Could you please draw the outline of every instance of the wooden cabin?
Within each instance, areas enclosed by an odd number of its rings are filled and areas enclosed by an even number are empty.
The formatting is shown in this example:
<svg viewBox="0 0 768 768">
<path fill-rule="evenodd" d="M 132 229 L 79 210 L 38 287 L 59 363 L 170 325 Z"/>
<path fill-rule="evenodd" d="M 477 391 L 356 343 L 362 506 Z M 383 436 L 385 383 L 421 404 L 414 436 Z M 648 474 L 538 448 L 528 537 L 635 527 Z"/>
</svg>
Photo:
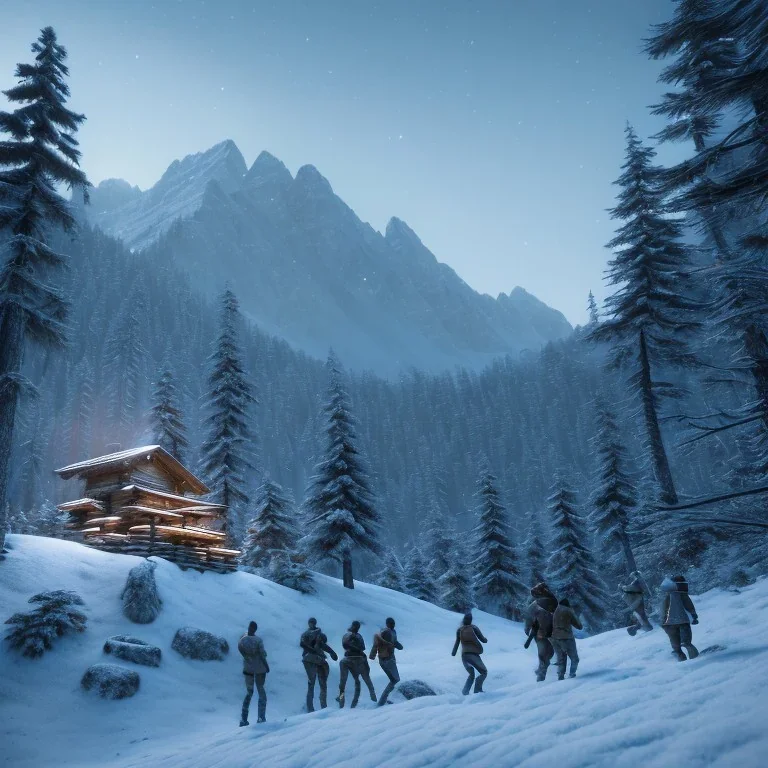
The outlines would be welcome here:
<svg viewBox="0 0 768 768">
<path fill-rule="evenodd" d="M 235 570 L 239 551 L 226 548 L 225 517 L 226 507 L 197 499 L 209 491 L 205 484 L 160 446 L 150 445 L 110 454 L 69 465 L 55 471 L 63 479 L 78 478 L 85 482 L 82 498 L 58 505 L 58 509 L 70 514 L 70 527 L 81 535 L 85 544 L 109 551 L 146 556 L 156 555 L 175 562 L 181 566 L 222 571 Z"/>
</svg>

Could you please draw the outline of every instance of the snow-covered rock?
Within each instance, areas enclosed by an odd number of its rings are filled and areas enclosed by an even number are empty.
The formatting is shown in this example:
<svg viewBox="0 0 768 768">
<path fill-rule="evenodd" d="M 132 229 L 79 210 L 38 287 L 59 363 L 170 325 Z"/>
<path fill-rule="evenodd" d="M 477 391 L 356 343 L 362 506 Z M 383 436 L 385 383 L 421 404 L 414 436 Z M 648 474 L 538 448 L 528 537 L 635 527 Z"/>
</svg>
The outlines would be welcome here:
<svg viewBox="0 0 768 768">
<path fill-rule="evenodd" d="M 123 614 L 134 623 L 147 624 L 155 620 L 161 609 L 162 602 L 159 596 L 154 574 L 155 564 L 149 561 L 144 561 L 135 567 L 129 572 L 126 584 L 121 594 L 121 598 L 123 602 Z"/>
<path fill-rule="evenodd" d="M 127 635 L 116 635 L 109 638 L 105 643 L 103 649 L 105 653 L 114 655 L 118 658 L 141 665 L 156 667 L 160 665 L 162 654 L 161 649 L 135 637 Z"/>
<path fill-rule="evenodd" d="M 436 693 L 429 684 L 421 680 L 415 679 L 413 680 L 407 680 L 400 683 L 397 688 L 402 697 L 409 700 L 425 696 L 435 696 Z"/>
<path fill-rule="evenodd" d="M 103 638 L 124 632 L 126 623 L 115 597 L 138 558 L 97 551 L 71 542 L 24 536 L 10 536 L 10 554 L 0 570 L 0 619 L 24 608 L 28 595 L 55 587 L 79 592 L 88 603 L 89 631 L 61 640 L 55 651 L 30 664 L 4 644 L 0 648 L 0 760 L 17 768 L 100 766 L 104 768 L 209 768 L 252 768 L 255 761 L 270 768 L 453 768 L 457 766 L 520 766 L 524 768 L 688 768 L 763 768 L 768 750 L 764 681 L 760 672 L 768 663 L 768 579 L 736 591 L 715 591 L 693 596 L 700 620 L 692 639 L 702 652 L 697 659 L 680 664 L 673 659 L 667 635 L 659 628 L 631 639 L 623 629 L 578 641 L 581 661 L 577 678 L 560 682 L 552 672 L 544 683 L 535 683 L 536 650 L 523 651 L 523 626 L 474 610 L 473 617 L 489 641 L 482 654 L 489 671 L 484 694 L 461 696 L 466 673 L 459 659 L 450 655 L 461 616 L 386 589 L 357 581 L 355 590 L 344 589 L 339 580 L 317 574 L 315 595 L 302 595 L 249 573 L 199 574 L 158 559 L 156 577 L 165 602 L 157 621 L 142 628 L 142 639 L 164 648 L 178 626 L 198 625 L 222 636 L 234 647 L 251 619 L 256 620 L 269 657 L 267 723 L 238 728 L 244 688 L 240 655 L 232 652 L 218 664 L 202 664 L 168 653 L 159 668 L 141 668 L 141 693 L 114 706 L 78 691 L 80 675 L 101 653 Z M 334 650 L 341 651 L 341 637 L 352 619 L 360 619 L 367 644 L 387 616 L 394 616 L 404 651 L 397 653 L 402 680 L 424 679 L 439 693 L 381 708 L 364 698 L 356 710 L 335 708 L 305 714 L 306 678 L 298 642 L 309 616 L 315 616 Z M 370 674 L 379 693 L 387 683 L 383 671 L 373 662 Z M 338 685 L 338 664 L 332 663 L 329 684 L 330 697 Z"/>
<path fill-rule="evenodd" d="M 97 663 L 87 669 L 81 681 L 81 687 L 88 691 L 94 689 L 102 698 L 111 699 L 122 699 L 132 697 L 138 691 L 140 683 L 139 674 L 135 671 L 113 664 Z"/>
<path fill-rule="evenodd" d="M 172 642 L 172 648 L 186 658 L 197 660 L 223 660 L 230 650 L 227 640 L 204 630 L 191 627 L 182 627 L 176 633 Z"/>
</svg>

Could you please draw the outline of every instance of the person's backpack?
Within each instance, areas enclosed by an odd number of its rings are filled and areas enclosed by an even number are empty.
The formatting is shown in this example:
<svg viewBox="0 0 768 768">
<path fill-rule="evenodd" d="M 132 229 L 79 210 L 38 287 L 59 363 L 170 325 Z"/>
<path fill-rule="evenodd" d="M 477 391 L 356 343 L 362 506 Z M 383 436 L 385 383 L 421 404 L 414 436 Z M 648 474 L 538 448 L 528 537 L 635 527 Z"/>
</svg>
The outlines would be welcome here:
<svg viewBox="0 0 768 768">
<path fill-rule="evenodd" d="M 392 653 L 392 649 L 391 644 L 387 643 L 382 637 L 380 633 L 375 633 L 373 641 L 373 647 L 370 654 L 370 659 L 374 660 L 377 654 L 380 660 L 385 660 L 391 657 Z"/>
</svg>

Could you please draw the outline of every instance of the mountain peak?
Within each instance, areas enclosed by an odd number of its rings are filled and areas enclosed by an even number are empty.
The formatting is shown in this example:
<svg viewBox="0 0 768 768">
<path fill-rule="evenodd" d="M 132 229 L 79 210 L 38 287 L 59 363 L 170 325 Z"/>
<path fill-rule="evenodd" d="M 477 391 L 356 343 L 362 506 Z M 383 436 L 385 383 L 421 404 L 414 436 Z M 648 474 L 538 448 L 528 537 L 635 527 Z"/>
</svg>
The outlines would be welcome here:
<svg viewBox="0 0 768 768">
<path fill-rule="evenodd" d="M 296 183 L 309 190 L 333 194 L 332 187 L 328 181 L 318 170 L 314 165 L 303 165 L 298 171 L 295 179 Z"/>
<path fill-rule="evenodd" d="M 281 187 L 286 187 L 294 180 L 284 163 L 267 151 L 262 151 L 258 156 L 246 174 L 245 181 L 248 186 L 254 187 L 260 187 L 266 185 L 277 185 Z"/>
<path fill-rule="evenodd" d="M 385 239 L 389 241 L 407 240 L 423 245 L 417 234 L 411 229 L 407 223 L 400 219 L 392 216 L 387 224 L 385 232 Z"/>
</svg>

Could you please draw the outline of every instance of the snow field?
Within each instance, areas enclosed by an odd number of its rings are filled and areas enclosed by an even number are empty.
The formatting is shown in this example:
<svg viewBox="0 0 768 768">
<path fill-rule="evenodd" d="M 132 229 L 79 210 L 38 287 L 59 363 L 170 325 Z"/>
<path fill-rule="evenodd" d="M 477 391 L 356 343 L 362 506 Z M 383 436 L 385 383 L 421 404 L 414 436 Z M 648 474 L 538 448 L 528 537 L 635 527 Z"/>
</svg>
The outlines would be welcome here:
<svg viewBox="0 0 768 768">
<path fill-rule="evenodd" d="M 158 766 L 162 768 L 250 768 L 255 764 L 286 768 L 473 766 L 586 768 L 590 766 L 630 766 L 754 768 L 768 764 L 768 699 L 764 682 L 768 659 L 768 579 L 737 592 L 713 591 L 695 598 L 701 624 L 693 628 L 698 649 L 723 646 L 684 664 L 673 661 L 666 635 L 660 629 L 631 639 L 622 629 L 578 642 L 581 660 L 577 679 L 558 682 L 552 669 L 546 683 L 534 683 L 535 650 L 524 651 L 522 626 L 476 611 L 475 620 L 489 640 L 484 658 L 490 672 L 483 695 L 460 696 L 465 674 L 458 657 L 449 656 L 459 616 L 401 594 L 359 582 L 352 592 L 335 579 L 317 576 L 318 595 L 304 596 L 249 574 L 197 574 L 160 560 L 155 573 L 164 608 L 152 625 L 134 625 L 122 616 L 119 596 L 129 571 L 140 559 L 95 551 L 73 543 L 35 537 L 11 536 L 12 553 L 0 568 L 0 620 L 28 607 L 27 598 L 45 589 L 73 589 L 85 599 L 89 625 L 84 634 L 63 639 L 39 661 L 22 658 L 2 643 L 0 655 L 0 764 L 30 768 L 44 766 Z M 337 709 L 338 665 L 331 663 L 328 710 L 303 714 L 306 681 L 297 640 L 311 614 L 316 617 L 336 651 L 349 621 L 359 618 L 367 645 L 388 615 L 394 616 L 404 651 L 397 654 L 402 679 L 421 678 L 441 694 L 376 709 L 364 691 L 358 709 Z M 89 664 L 110 660 L 101 649 L 109 635 L 130 633 L 163 648 L 160 668 L 133 667 L 141 674 L 141 690 L 131 699 L 108 702 L 79 689 L 80 678 Z M 251 618 L 257 620 L 269 657 L 267 724 L 238 729 L 240 703 L 245 692 L 236 644 Z M 184 660 L 169 647 L 176 629 L 189 624 L 227 637 L 231 652 L 223 663 Z M 378 693 L 386 683 L 376 661 L 370 666 Z"/>
</svg>

